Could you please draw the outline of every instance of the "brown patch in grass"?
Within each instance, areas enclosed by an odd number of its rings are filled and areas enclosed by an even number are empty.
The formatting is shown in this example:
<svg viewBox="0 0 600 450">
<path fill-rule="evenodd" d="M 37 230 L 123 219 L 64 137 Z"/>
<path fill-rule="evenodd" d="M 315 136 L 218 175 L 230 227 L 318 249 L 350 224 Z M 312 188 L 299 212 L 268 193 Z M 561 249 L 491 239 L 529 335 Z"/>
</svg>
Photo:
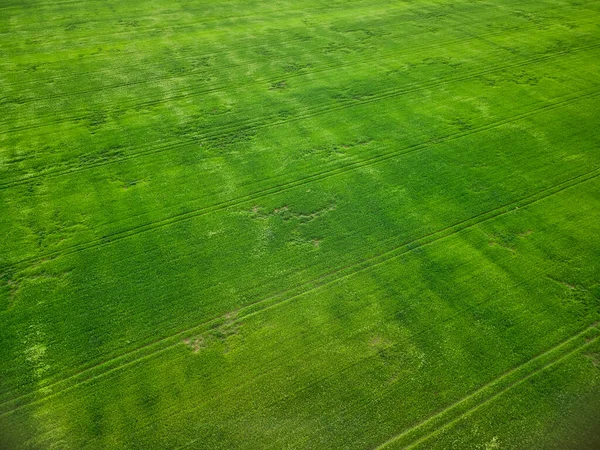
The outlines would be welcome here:
<svg viewBox="0 0 600 450">
<path fill-rule="evenodd" d="M 600 354 L 599 352 L 596 352 L 592 353 L 586 353 L 585 355 L 591 362 L 596 368 L 600 368 Z"/>
<path fill-rule="evenodd" d="M 203 336 L 199 336 L 197 337 L 187 338 L 183 341 L 186 346 L 191 349 L 193 353 L 197 353 L 203 348 L 206 346 L 206 341 L 204 337 Z"/>
</svg>

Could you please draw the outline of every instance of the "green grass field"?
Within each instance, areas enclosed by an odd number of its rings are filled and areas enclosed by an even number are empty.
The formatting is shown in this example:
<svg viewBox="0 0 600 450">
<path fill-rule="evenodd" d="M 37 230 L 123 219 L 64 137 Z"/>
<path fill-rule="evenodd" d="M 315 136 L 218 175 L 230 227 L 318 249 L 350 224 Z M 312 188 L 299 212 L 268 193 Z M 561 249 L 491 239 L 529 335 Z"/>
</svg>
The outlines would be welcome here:
<svg viewBox="0 0 600 450">
<path fill-rule="evenodd" d="M 600 2 L 583 0 L 307 0 L 303 2 L 239 0 L 3 0 L 0 4 L 0 449 L 459 449 L 600 449 Z"/>
</svg>

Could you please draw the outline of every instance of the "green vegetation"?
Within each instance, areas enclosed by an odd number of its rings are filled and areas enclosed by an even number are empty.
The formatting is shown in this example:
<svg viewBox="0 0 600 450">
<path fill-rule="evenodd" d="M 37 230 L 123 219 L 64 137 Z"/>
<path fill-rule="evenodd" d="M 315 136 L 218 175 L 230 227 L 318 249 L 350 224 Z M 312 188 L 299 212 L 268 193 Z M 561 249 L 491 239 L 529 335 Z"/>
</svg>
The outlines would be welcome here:
<svg viewBox="0 0 600 450">
<path fill-rule="evenodd" d="M 328 449 L 349 448 L 488 449 L 597 448 L 600 402 L 600 3 L 571 0 L 348 1 L 82 0 L 4 0 L 0 5 L 0 443 L 1 449 Z"/>
</svg>

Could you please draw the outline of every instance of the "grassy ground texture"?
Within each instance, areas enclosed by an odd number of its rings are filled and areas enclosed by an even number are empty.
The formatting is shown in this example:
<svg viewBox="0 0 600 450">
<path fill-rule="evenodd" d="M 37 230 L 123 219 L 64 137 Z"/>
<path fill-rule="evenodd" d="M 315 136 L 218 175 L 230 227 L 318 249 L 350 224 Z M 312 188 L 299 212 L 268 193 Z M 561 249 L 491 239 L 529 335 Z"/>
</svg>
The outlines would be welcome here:
<svg viewBox="0 0 600 450">
<path fill-rule="evenodd" d="M 383 0 L 229 1 L 5 0 L 0 6 L 0 449 L 339 449 L 593 449 L 599 446 L 600 399 L 600 2 L 576 0 L 394 1 Z"/>
</svg>

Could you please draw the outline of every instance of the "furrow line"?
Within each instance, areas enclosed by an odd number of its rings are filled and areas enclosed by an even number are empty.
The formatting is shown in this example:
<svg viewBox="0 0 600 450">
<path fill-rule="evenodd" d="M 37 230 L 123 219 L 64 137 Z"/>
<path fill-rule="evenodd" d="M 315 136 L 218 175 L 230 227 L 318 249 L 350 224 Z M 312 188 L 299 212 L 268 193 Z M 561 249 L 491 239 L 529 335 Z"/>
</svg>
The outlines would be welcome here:
<svg viewBox="0 0 600 450">
<path fill-rule="evenodd" d="M 548 111 L 585 99 L 600 96 L 600 91 L 591 91 L 577 96 L 557 101 L 511 117 L 462 132 L 455 133 L 438 138 L 433 141 L 426 142 L 390 151 L 368 158 L 314 174 L 239 197 L 187 212 L 174 215 L 158 221 L 148 223 L 106 235 L 102 237 L 58 250 L 18 261 L 4 266 L 2 270 L 11 269 L 40 260 L 66 256 L 71 254 L 116 242 L 126 238 L 174 224 L 238 206 L 267 197 L 279 194 L 295 188 L 336 176 L 406 155 L 469 136 L 488 131 L 512 122 L 535 115 L 541 112 Z"/>
<path fill-rule="evenodd" d="M 242 87 L 249 84 L 268 83 L 279 81 L 283 78 L 288 79 L 312 74 L 325 72 L 343 67 L 375 61 L 379 61 L 383 57 L 395 55 L 403 56 L 415 54 L 430 49 L 445 48 L 449 45 L 458 44 L 495 36 L 508 34 L 506 30 L 502 30 L 475 35 L 470 35 L 465 38 L 458 38 L 444 42 L 418 47 L 406 52 L 399 52 L 400 49 L 388 50 L 375 55 L 370 53 L 354 61 L 323 65 L 320 69 L 306 72 L 298 72 L 283 74 L 269 78 L 257 78 L 244 83 L 224 83 L 216 87 L 195 91 L 193 95 L 200 95 L 215 92 L 219 92 L 232 87 Z M 104 92 L 109 90 L 177 79 L 184 79 L 188 77 L 180 74 L 173 74 L 161 76 L 149 77 L 140 80 L 126 83 L 122 83 L 77 91 L 71 91 L 63 93 L 27 99 L 18 104 L 28 104 L 48 100 L 59 99 L 97 92 Z M 509 31 L 509 33 L 517 33 L 531 29 L 539 28 L 539 24 L 527 25 Z M 219 66 L 220 71 L 234 67 L 238 67 L 240 63 L 232 63 Z M 266 58 L 258 55 L 253 61 L 267 59 L 272 63 L 273 58 Z M 110 72 L 114 69 L 105 69 L 101 71 L 92 72 L 96 74 Z M 583 16 L 570 18 L 575 20 L 583 18 L 588 19 L 589 13 Z M 287 54 L 275 59 L 279 60 L 291 57 Z M 197 57 L 186 57 L 179 60 L 190 60 L 197 59 Z M 40 81 L 22 81 L 28 84 L 36 84 Z M 68 78 L 66 77 L 52 77 L 54 81 Z M 132 69 L 141 66 L 141 64 L 136 64 L 128 67 Z M 216 52 L 204 55 L 202 57 L 220 54 Z M 261 44 L 247 48 L 259 48 L 265 44 Z M 416 35 L 427 34 L 431 32 L 425 31 Z M 38 119 L 44 116 L 30 117 Z M 550 26 L 560 26 L 554 23 Z M 0 122 L 1 126 L 7 122 Z M 587 20 L 583 23 L 592 22 Z"/>
<path fill-rule="evenodd" d="M 306 6 L 299 8 L 287 9 L 285 14 L 278 10 L 272 10 L 271 13 L 278 16 L 276 20 L 263 20 L 266 22 L 273 24 L 290 21 L 290 13 L 303 13 L 307 11 L 311 13 L 310 18 L 334 15 L 334 20 L 346 16 L 352 17 L 356 15 L 356 11 L 376 11 L 375 13 L 364 17 L 378 17 L 385 13 L 397 11 L 403 12 L 407 9 L 399 7 L 391 8 L 387 5 L 383 4 L 377 9 L 372 5 L 363 5 L 352 8 L 348 8 L 347 3 L 343 6 L 327 4 L 323 2 L 325 6 L 313 7 L 307 10 Z M 141 41 L 149 37 L 143 35 L 146 31 L 156 33 L 160 31 L 166 30 L 170 32 L 180 30 L 188 31 L 190 27 L 216 22 L 230 22 L 233 20 L 245 19 L 255 17 L 261 17 L 262 20 L 267 17 L 264 12 L 260 14 L 250 14 L 235 16 L 229 16 L 217 17 L 211 20 L 205 20 L 189 22 L 175 26 L 157 27 L 153 25 L 139 26 L 132 30 L 127 30 L 111 33 L 100 33 L 77 35 L 76 39 L 80 40 L 88 38 L 101 37 L 108 36 L 112 38 L 122 36 L 126 38 L 138 35 L 142 35 Z M 201 28 L 189 31 L 190 33 L 203 32 L 207 32 L 206 29 Z M 37 36 L 36 30 L 31 30 L 24 33 L 31 33 Z M 97 46 L 105 44 L 102 42 L 94 42 L 93 45 Z M 437 6 L 434 2 L 425 6 Z M 102 21 L 91 21 L 91 23 L 97 23 Z M 300 21 L 293 17 L 292 21 Z M 107 21 L 114 22 L 113 20 L 107 18 Z M 147 16 L 156 19 L 157 16 Z M 207 31 L 215 33 L 212 29 Z M 202 8 L 201 12 L 206 12 Z M 187 14 L 192 10 L 187 10 Z M 136 16 L 136 20 L 141 21 Z M 48 52 L 43 52 L 40 54 L 45 54 Z M 46 44 L 51 41 L 45 41 Z M 557 9 L 565 7 L 557 7 Z"/>
<path fill-rule="evenodd" d="M 268 408 L 282 403 L 321 383 L 334 379 L 368 360 L 378 356 L 378 351 L 373 353 L 359 359 L 330 375 L 322 377 L 270 403 L 264 408 Z M 598 332 L 594 324 L 557 344 L 543 353 L 507 372 L 504 373 L 501 378 L 506 376 L 515 371 L 520 367 L 530 363 L 535 359 L 539 358 L 546 354 L 551 352 L 573 340 L 587 333 L 593 329 Z M 185 410 L 186 411 L 176 410 L 167 417 L 171 418 L 181 414 L 187 414 L 197 409 L 207 405 L 210 401 L 206 401 L 201 404 Z M 459 316 L 467 310 L 467 307 L 457 310 L 452 314 L 445 318 L 441 323 L 445 323 Z M 409 337 L 388 345 L 383 349 L 388 350 L 408 341 Z M 411 337 L 419 336 L 427 333 L 429 329 L 440 324 L 437 324 L 413 334 Z M 183 449 L 199 440 L 195 438 L 177 449 Z M 478 302 L 476 306 L 487 304 L 492 301 L 493 296 L 489 296 L 486 301 Z M 239 417 L 233 423 L 241 422 L 244 417 Z M 425 422 L 424 420 L 410 429 L 415 428 Z M 248 383 L 244 383 L 238 387 L 242 388 Z M 484 387 L 494 383 L 489 381 Z M 148 424 L 145 428 L 153 425 Z M 453 404 L 459 403 L 461 399 Z M 348 406 L 344 411 L 349 410 Z M 410 432 L 409 428 L 405 433 Z M 359 404 L 358 407 L 365 406 Z M 318 434 L 318 429 L 314 431 Z M 219 394 L 217 398 L 222 397 Z M 386 397 L 383 394 L 381 398 Z M 445 410 L 451 407 L 450 405 Z"/>
<path fill-rule="evenodd" d="M 594 179 L 600 175 L 600 166 L 588 172 L 579 175 L 520 199 L 479 214 L 460 222 L 402 244 L 397 247 L 354 264 L 335 270 L 280 294 L 275 295 L 245 306 L 238 311 L 238 322 L 272 308 L 280 306 L 298 297 L 388 262 L 424 246 L 429 245 L 485 222 L 540 201 L 565 190 Z M 182 338 L 213 327 L 224 321 L 224 316 L 221 316 L 153 342 L 139 348 L 105 361 L 71 376 L 10 400 L 0 403 L 0 408 L 10 408 L 0 413 L 0 418 L 23 408 L 73 389 L 79 385 L 85 384 L 153 357 L 180 344 Z M 37 392 L 54 390 L 59 386 L 70 382 L 74 383 L 43 397 L 31 399 Z M 107 370 L 96 374 L 92 372 L 108 366 Z M 290 296 L 281 298 L 286 292 L 293 292 Z"/>
<path fill-rule="evenodd" d="M 277 120 L 278 115 L 273 115 L 256 119 L 250 119 L 233 124 L 229 124 L 214 128 L 220 137 L 225 134 L 240 131 L 251 131 L 299 121 L 336 111 L 372 103 L 406 94 L 462 81 L 467 81 L 480 76 L 533 64 L 569 54 L 582 52 L 600 47 L 599 43 L 548 53 L 522 61 L 502 65 L 474 72 L 470 74 L 423 84 L 417 84 L 403 89 L 391 88 L 359 100 L 352 99 L 340 102 L 334 102 L 315 108 L 311 111 L 286 119 Z M 75 126 L 76 122 L 84 120 L 89 116 L 89 112 L 75 116 L 59 118 L 39 124 L 33 124 L 10 128 L 4 133 L 14 133 L 38 129 L 51 125 L 68 124 Z M 188 93 L 164 99 L 159 99 L 133 104 L 129 107 L 147 107 L 195 97 L 197 93 Z M 205 136 L 215 138 L 213 132 L 205 134 Z M 53 131 L 45 134 L 53 134 L 57 131 Z"/>
<path fill-rule="evenodd" d="M 380 98 L 371 97 L 365 100 L 353 101 L 348 104 L 326 109 L 295 117 L 291 119 L 275 121 L 268 123 L 263 123 L 270 118 L 252 120 L 258 125 L 252 126 L 252 121 L 247 121 L 245 125 L 232 127 L 226 130 L 225 126 L 215 129 L 218 132 L 206 133 L 202 139 L 206 142 L 225 136 L 229 133 L 243 131 L 247 132 L 265 128 L 283 125 L 294 122 L 348 108 L 360 106 L 382 100 L 454 82 L 465 81 L 471 78 L 505 70 L 507 67 L 492 69 L 472 75 L 467 78 L 462 78 L 438 82 L 424 86 L 416 86 L 412 88 L 394 92 L 382 93 Z M 153 155 L 168 151 L 175 150 L 191 143 L 186 140 L 185 142 L 177 141 L 172 141 L 145 151 L 137 152 L 121 157 L 84 165 L 77 165 L 71 168 L 41 173 L 39 175 L 27 176 L 0 185 L 0 190 L 7 189 L 42 179 L 59 177 L 130 160 Z M 589 47 L 596 49 L 600 44 L 596 44 Z M 571 53 L 567 49 L 559 54 Z M 549 59 L 550 56 L 540 58 L 542 60 Z M 516 65 L 512 65 L 508 68 L 519 67 Z M 555 57 L 560 55 L 551 55 Z"/>
<path fill-rule="evenodd" d="M 375 450 L 380 450 L 391 445 L 395 446 L 400 445 L 405 449 L 413 448 L 427 440 L 444 429 L 456 423 L 465 417 L 473 413 L 498 397 L 531 378 L 595 343 L 600 337 L 597 324 L 593 324 L 587 328 L 536 357 L 514 368 L 489 382 L 470 394 L 458 400 L 436 414 L 428 418 L 378 446 Z M 415 440 L 410 435 L 430 426 L 434 429 Z M 408 442 L 404 445 L 401 441 L 407 438 Z M 568 345 L 574 343 L 578 344 L 572 348 Z M 575 343 L 581 338 L 583 342 Z M 516 375 L 516 379 L 512 380 L 511 377 Z M 468 408 L 461 412 L 460 408 Z M 474 401 L 473 405 L 468 403 Z M 452 417 L 453 413 L 458 415 Z"/>
</svg>

